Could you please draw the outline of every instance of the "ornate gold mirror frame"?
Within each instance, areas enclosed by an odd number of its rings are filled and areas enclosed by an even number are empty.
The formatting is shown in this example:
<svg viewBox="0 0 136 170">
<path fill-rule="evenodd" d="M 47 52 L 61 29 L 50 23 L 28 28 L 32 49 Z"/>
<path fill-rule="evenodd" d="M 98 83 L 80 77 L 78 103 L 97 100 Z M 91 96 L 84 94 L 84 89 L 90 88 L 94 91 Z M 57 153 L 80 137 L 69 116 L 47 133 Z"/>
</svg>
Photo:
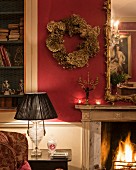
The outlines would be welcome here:
<svg viewBox="0 0 136 170">
<path fill-rule="evenodd" d="M 106 46 L 105 50 L 106 60 L 106 83 L 107 81 L 106 85 L 105 100 L 113 104 L 115 104 L 113 103 L 117 101 L 132 102 L 134 104 L 136 104 L 136 94 L 126 95 L 112 94 L 111 89 L 111 83 L 110 66 L 110 43 L 111 27 L 111 0 L 108 0 L 104 2 L 104 9 L 106 9 L 107 21 L 106 19 L 105 30 L 105 36 Z"/>
</svg>

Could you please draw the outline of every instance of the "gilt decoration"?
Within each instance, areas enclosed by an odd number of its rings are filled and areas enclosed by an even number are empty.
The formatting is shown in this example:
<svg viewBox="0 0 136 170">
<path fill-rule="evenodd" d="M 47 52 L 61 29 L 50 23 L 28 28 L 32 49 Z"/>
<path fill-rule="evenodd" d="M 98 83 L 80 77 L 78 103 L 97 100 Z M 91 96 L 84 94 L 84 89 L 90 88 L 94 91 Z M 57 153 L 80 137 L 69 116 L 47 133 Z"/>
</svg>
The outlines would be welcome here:
<svg viewBox="0 0 136 170">
<path fill-rule="evenodd" d="M 108 0 L 104 2 L 104 9 L 106 10 L 107 20 L 105 26 L 105 39 L 106 43 L 105 48 L 106 46 L 105 50 L 106 62 L 107 67 L 106 68 L 106 78 L 107 82 L 106 86 L 105 99 L 108 103 L 109 102 L 114 105 L 116 101 L 119 101 L 130 102 L 134 104 L 136 104 L 136 94 L 128 95 L 127 96 L 125 95 L 114 94 L 114 96 L 111 92 L 111 83 L 110 66 L 110 43 L 111 27 L 111 0 Z"/>
</svg>

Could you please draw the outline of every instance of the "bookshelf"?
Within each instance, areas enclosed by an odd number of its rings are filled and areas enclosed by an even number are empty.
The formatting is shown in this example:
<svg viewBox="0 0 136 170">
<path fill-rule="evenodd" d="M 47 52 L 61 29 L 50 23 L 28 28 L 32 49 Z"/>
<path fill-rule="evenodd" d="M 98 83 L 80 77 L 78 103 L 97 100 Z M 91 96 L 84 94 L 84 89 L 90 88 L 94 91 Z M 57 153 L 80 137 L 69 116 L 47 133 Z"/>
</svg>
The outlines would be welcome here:
<svg viewBox="0 0 136 170">
<path fill-rule="evenodd" d="M 0 109 L 11 109 L 16 108 L 16 107 L 20 102 L 23 96 L 24 88 L 24 0 L 0 0 Z"/>
</svg>

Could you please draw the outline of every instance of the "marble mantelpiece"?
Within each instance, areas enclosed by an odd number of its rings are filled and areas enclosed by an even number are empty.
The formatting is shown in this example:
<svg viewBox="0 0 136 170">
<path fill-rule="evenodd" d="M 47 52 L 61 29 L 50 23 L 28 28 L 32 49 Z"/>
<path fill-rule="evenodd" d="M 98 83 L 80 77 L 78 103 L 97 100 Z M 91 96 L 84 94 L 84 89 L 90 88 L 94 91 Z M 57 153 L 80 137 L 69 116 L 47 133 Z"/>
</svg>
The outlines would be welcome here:
<svg viewBox="0 0 136 170">
<path fill-rule="evenodd" d="M 127 122 L 136 121 L 136 106 L 118 106 L 100 105 L 75 105 L 75 109 L 79 109 L 81 111 L 82 115 L 82 161 L 82 170 L 94 170 L 94 165 L 98 165 L 101 166 L 101 122 Z"/>
</svg>

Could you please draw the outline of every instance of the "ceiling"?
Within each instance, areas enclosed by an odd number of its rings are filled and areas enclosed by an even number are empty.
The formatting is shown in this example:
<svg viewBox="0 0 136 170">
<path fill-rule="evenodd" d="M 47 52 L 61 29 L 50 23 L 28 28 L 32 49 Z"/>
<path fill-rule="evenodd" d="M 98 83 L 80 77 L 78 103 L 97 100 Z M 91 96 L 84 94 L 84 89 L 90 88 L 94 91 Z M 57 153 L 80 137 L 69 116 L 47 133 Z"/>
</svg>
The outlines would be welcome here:
<svg viewBox="0 0 136 170">
<path fill-rule="evenodd" d="M 111 0 L 111 12 L 112 18 L 116 18 L 120 19 L 125 18 L 136 18 L 136 0 Z"/>
</svg>

